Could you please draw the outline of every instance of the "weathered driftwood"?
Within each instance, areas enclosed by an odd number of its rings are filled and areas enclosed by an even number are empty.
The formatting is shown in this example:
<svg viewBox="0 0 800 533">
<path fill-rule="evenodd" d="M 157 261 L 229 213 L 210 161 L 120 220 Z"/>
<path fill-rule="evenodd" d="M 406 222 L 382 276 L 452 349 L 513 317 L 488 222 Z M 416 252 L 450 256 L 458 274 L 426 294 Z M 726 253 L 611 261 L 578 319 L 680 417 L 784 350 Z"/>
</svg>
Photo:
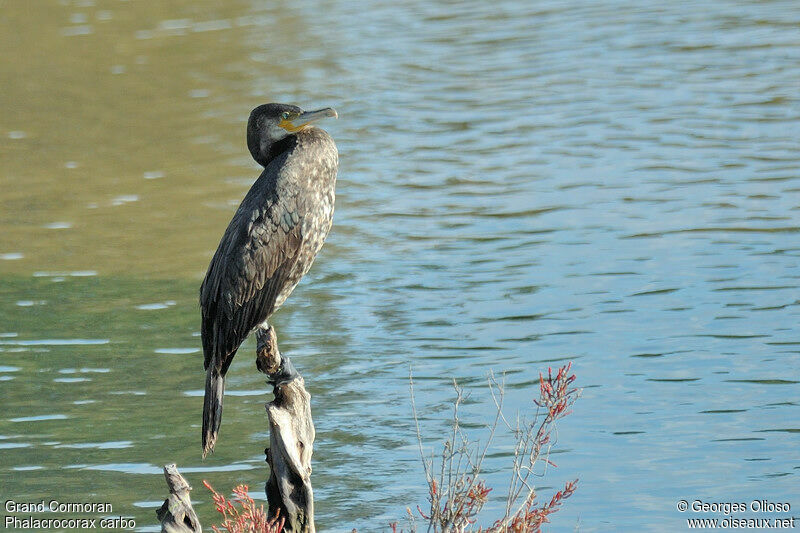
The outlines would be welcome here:
<svg viewBox="0 0 800 533">
<path fill-rule="evenodd" d="M 156 512 L 158 518 L 162 525 L 161 533 L 202 533 L 202 527 L 192 506 L 189 494 L 192 488 L 183 476 L 179 473 L 175 464 L 169 464 L 164 467 L 164 472 L 170 495 Z"/>
<path fill-rule="evenodd" d="M 274 516 L 278 511 L 285 520 L 284 530 L 299 533 L 315 533 L 313 495 L 310 479 L 311 469 L 311 459 L 315 434 L 310 408 L 310 394 L 304 389 L 304 381 L 287 357 L 280 355 L 274 328 L 257 329 L 257 355 L 256 364 L 259 370 L 267 375 L 273 385 L 274 400 L 266 405 L 270 430 L 270 447 L 265 450 L 266 460 L 270 467 L 270 476 L 266 485 L 266 492 L 269 505 L 269 515 Z"/>
<path fill-rule="evenodd" d="M 280 354 L 274 329 L 270 328 L 257 330 L 257 353 L 256 364 L 259 370 L 268 376 L 268 381 L 273 384 L 274 400 L 266 404 L 270 433 L 270 447 L 265 450 L 266 460 L 271 470 L 266 486 L 270 518 L 278 515 L 284 518 L 284 531 L 296 533 L 315 533 L 313 495 L 310 479 L 311 469 L 310 463 L 315 435 L 310 409 L 310 394 L 304 389 L 304 381 L 289 359 Z M 189 497 L 190 485 L 178 471 L 176 465 L 171 464 L 163 467 L 170 495 L 156 514 L 162 525 L 162 533 L 200 533 L 202 529 Z"/>
</svg>

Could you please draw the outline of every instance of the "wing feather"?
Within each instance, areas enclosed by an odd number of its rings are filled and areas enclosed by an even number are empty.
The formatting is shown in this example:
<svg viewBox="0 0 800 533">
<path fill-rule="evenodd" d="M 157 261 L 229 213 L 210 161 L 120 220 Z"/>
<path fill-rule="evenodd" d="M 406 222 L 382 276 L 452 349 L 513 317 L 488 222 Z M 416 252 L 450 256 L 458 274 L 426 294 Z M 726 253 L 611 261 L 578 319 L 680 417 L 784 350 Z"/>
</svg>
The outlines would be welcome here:
<svg viewBox="0 0 800 533">
<path fill-rule="evenodd" d="M 284 191 L 278 195 L 274 179 L 267 183 L 266 190 L 258 190 L 258 181 L 245 198 L 230 223 L 212 260 L 201 288 L 202 333 L 206 368 L 213 364 L 225 372 L 239 346 L 253 328 L 264 321 L 273 312 L 276 299 L 284 287 L 296 261 L 303 241 L 301 221 L 304 215 L 298 211 L 296 197 Z"/>
</svg>

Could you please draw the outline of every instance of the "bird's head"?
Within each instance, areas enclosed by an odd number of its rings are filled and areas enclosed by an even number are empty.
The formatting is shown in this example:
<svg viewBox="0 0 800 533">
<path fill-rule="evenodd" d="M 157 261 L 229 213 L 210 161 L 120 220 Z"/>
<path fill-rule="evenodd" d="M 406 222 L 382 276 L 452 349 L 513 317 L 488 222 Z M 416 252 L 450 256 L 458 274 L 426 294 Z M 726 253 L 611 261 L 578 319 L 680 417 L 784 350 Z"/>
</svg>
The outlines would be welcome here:
<svg viewBox="0 0 800 533">
<path fill-rule="evenodd" d="M 334 108 L 325 108 L 314 111 L 305 111 L 294 105 L 271 103 L 258 106 L 251 113 L 248 121 L 247 132 L 247 142 L 250 153 L 259 164 L 266 167 L 270 160 L 285 149 L 283 141 L 320 119 L 330 117 L 339 118 Z"/>
</svg>

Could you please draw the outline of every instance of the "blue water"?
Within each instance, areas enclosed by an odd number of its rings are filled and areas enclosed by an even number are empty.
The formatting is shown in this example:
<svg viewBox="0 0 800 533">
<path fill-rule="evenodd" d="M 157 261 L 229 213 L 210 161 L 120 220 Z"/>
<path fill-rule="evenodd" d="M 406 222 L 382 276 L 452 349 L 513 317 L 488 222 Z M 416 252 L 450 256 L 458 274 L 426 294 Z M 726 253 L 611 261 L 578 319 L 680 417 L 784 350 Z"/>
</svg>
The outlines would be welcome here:
<svg viewBox="0 0 800 533">
<path fill-rule="evenodd" d="M 579 478 L 578 491 L 551 520 L 552 531 L 677 531 L 698 514 L 677 512 L 678 501 L 736 502 L 766 499 L 799 508 L 800 286 L 800 98 L 800 11 L 793 2 L 416 2 L 236 4 L 161 2 L 161 8 L 108 1 L 59 5 L 37 15 L 12 4 L 1 6 L 38 60 L 3 54 L 0 69 L 8 89 L 0 102 L 10 113 L 1 119 L 0 222 L 0 388 L 7 412 L 0 424 L 4 497 L 24 501 L 48 496 L 109 502 L 148 532 L 165 491 L 159 467 L 174 460 L 191 481 L 204 525 L 215 520 L 201 478 L 221 488 L 245 481 L 263 499 L 264 385 L 254 369 L 249 341 L 232 366 L 218 453 L 200 462 L 199 425 L 203 379 L 196 292 L 205 267 L 230 215 L 257 173 L 244 148 L 243 130 L 248 110 L 263 101 L 290 101 L 311 108 L 332 104 L 342 118 L 329 124 L 341 157 L 335 227 L 315 267 L 274 320 L 283 352 L 291 355 L 311 390 L 317 436 L 313 466 L 318 527 L 323 531 L 378 530 L 426 499 L 409 399 L 408 376 L 412 369 L 426 451 L 446 437 L 454 378 L 472 394 L 463 415 L 474 438 L 493 417 L 485 376 L 506 373 L 506 413 L 531 412 L 540 372 L 571 360 L 584 394 L 559 428 L 552 467 L 537 482 L 543 502 L 567 480 Z M 502 435 L 484 464 L 493 492 L 483 524 L 494 520 L 507 479 L 511 441 Z M 60 81 L 46 90 L 35 84 L 48 62 Z M 75 131 L 52 116 L 60 110 L 79 126 Z"/>
</svg>

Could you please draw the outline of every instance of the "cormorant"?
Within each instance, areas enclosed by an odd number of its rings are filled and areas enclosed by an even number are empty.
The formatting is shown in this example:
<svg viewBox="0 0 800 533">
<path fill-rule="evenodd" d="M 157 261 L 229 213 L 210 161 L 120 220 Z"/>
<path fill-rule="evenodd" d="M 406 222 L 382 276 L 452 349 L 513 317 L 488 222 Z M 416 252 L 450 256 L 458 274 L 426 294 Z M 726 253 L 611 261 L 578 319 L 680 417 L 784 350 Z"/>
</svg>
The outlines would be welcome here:
<svg viewBox="0 0 800 533">
<path fill-rule="evenodd" d="M 283 303 L 312 264 L 332 225 L 338 158 L 336 144 L 328 133 L 311 124 L 319 119 L 339 116 L 332 107 L 306 112 L 297 106 L 272 103 L 256 107 L 250 114 L 247 127 L 247 145 L 252 157 L 265 168 L 244 198 L 228 226 L 211 261 L 200 291 L 202 322 L 201 330 L 206 374 L 202 437 L 203 457 L 214 449 L 221 421 L 225 375 L 240 345 L 254 328 L 267 326 L 266 321 Z"/>
</svg>

